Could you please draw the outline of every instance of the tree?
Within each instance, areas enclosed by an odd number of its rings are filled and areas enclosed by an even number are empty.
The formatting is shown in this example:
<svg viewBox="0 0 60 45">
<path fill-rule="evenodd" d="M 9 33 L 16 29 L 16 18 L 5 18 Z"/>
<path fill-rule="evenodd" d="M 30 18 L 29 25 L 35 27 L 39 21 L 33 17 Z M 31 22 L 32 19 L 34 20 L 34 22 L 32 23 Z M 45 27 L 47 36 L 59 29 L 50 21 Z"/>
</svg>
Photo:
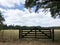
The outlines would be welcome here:
<svg viewBox="0 0 60 45">
<path fill-rule="evenodd" d="M 1 10 L 0 13 L 0 31 L 2 29 L 3 21 L 5 21 L 2 15 Z"/>
<path fill-rule="evenodd" d="M 0 32 L 3 28 L 3 21 L 5 21 L 2 15 L 1 10 L 0 13 Z M 1 38 L 2 36 L 2 40 L 3 40 L 4 30 L 2 32 Z"/>
<path fill-rule="evenodd" d="M 36 6 L 35 12 L 37 12 L 40 8 L 44 8 L 45 13 L 47 9 L 50 8 L 51 16 L 55 18 L 58 16 L 60 17 L 60 1 L 58 0 L 26 0 L 25 3 L 25 7 L 29 9 L 30 9 L 35 6 Z"/>
</svg>

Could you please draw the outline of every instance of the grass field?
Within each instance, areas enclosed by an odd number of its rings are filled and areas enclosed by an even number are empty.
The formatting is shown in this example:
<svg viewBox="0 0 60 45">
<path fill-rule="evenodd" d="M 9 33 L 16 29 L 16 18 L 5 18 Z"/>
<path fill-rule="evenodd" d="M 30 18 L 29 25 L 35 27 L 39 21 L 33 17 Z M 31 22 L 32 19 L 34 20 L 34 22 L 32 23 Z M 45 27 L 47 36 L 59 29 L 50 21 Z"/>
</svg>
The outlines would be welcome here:
<svg viewBox="0 0 60 45">
<path fill-rule="evenodd" d="M 18 40 L 19 38 L 19 30 L 4 30 L 3 39 L 6 40 Z M 2 29 L 1 33 L 1 35 L 3 31 Z M 0 37 L 1 37 L 1 36 L 0 35 Z"/>
<path fill-rule="evenodd" d="M 31 40 L 25 41 L 27 40 L 22 41 L 24 40 L 19 40 L 19 30 L 4 30 L 4 32 L 3 39 L 7 41 L 11 41 L 11 42 L 3 42 L 5 43 L 1 42 L 0 41 L 0 45 L 60 45 L 59 41 L 60 43 L 60 30 L 55 29 L 57 30 L 53 31 L 56 33 L 54 33 L 55 37 L 55 42 L 53 43 L 52 41 L 42 40 L 44 41 L 39 40 L 41 41 L 35 40 Z M 0 33 L 1 34 L 2 34 L 3 29 Z M 0 36 L 1 38 L 1 35 Z M 13 40 L 13 43 L 12 41 Z M 16 41 L 17 40 L 19 41 Z"/>
<path fill-rule="evenodd" d="M 19 39 L 19 30 L 4 30 L 4 33 L 3 38 L 6 39 L 10 40 L 15 39 L 15 40 Z M 54 30 L 55 34 L 54 32 L 55 40 L 60 40 L 60 30 L 56 30 L 58 29 Z M 2 35 L 2 31 L 3 31 L 2 29 L 1 33 Z M 0 37 L 1 37 L 1 36 L 0 35 Z"/>
<path fill-rule="evenodd" d="M 54 37 L 55 35 L 55 40 L 59 40 L 60 42 L 60 30 L 55 30 L 54 33 L 55 31 Z"/>
</svg>

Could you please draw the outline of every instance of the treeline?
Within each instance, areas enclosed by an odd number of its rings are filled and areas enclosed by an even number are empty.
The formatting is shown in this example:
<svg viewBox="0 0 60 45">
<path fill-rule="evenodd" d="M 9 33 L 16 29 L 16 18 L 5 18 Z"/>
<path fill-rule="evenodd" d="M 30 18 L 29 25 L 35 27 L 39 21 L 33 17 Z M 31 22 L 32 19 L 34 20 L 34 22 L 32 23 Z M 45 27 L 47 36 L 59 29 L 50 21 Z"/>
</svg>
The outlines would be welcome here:
<svg viewBox="0 0 60 45">
<path fill-rule="evenodd" d="M 38 28 L 38 29 L 42 28 L 46 29 L 44 28 L 49 28 L 60 29 L 60 26 L 51 27 L 47 27 L 35 26 L 23 26 L 15 25 L 17 26 L 12 25 L 6 26 L 8 25 L 3 25 L 3 29 L 28 29 L 26 30 L 31 29 Z"/>
<path fill-rule="evenodd" d="M 12 25 L 6 26 L 8 25 L 3 25 L 3 29 L 32 29 L 36 27 L 37 28 L 42 28 L 39 26 L 23 26 L 15 25 L 17 26 Z"/>
<path fill-rule="evenodd" d="M 49 28 L 60 29 L 60 26 L 54 26 L 52 27 L 47 27 Z"/>
</svg>

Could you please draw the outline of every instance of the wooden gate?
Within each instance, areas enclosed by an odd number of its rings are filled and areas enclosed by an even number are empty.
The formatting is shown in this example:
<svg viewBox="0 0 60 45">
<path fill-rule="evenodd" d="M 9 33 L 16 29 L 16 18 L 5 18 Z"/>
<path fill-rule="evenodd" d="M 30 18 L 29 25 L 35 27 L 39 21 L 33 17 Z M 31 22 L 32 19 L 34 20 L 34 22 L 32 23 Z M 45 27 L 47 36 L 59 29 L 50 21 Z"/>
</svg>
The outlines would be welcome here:
<svg viewBox="0 0 60 45">
<path fill-rule="evenodd" d="M 35 27 L 35 28 L 27 30 L 19 30 L 19 39 L 22 38 L 32 38 L 45 39 L 52 39 L 53 42 L 54 40 L 54 29 L 52 28 L 41 28 L 39 29 Z"/>
</svg>

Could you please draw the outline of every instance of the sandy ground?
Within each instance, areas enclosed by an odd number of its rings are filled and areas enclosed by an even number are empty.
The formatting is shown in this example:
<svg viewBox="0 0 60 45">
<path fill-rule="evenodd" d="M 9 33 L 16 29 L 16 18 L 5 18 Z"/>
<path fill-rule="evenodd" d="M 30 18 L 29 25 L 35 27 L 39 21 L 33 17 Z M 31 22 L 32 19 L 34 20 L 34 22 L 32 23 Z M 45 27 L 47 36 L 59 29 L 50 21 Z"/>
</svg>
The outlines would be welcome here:
<svg viewBox="0 0 60 45">
<path fill-rule="evenodd" d="M 46 41 L 47 40 L 43 41 L 39 40 L 40 41 L 36 40 L 20 40 L 22 41 L 17 41 L 5 42 L 0 42 L 0 45 L 60 45 L 60 43 L 58 42 Z"/>
</svg>

